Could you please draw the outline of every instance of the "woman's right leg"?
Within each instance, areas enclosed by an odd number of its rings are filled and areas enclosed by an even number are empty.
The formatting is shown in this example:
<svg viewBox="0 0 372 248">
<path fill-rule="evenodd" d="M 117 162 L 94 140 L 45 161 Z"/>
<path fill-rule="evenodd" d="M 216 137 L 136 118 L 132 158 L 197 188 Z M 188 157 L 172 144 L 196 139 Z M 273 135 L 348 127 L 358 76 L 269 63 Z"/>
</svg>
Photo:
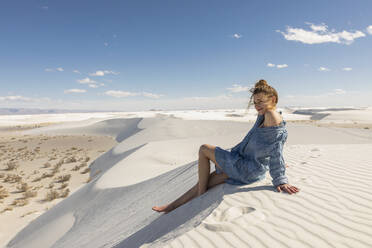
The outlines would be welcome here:
<svg viewBox="0 0 372 248">
<path fill-rule="evenodd" d="M 199 184 L 198 182 L 195 186 L 194 186 L 180 197 L 171 203 L 160 207 L 154 206 L 152 209 L 159 212 L 163 212 L 167 213 L 184 204 L 191 200 L 197 196 L 198 196 Z M 215 171 L 210 174 L 208 181 L 208 189 L 212 188 L 215 186 L 225 182 L 225 181 L 228 177 L 225 173 L 217 174 Z"/>
</svg>

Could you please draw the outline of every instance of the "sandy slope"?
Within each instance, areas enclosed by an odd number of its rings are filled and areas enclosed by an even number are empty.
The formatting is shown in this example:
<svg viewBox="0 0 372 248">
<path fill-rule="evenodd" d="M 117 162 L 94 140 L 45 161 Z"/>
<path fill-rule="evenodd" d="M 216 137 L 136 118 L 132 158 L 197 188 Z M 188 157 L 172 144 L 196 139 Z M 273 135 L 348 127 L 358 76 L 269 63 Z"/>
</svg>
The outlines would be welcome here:
<svg viewBox="0 0 372 248">
<path fill-rule="evenodd" d="M 103 153 L 117 143 L 112 137 L 102 136 L 62 135 L 53 136 L 39 135 L 16 135 L 12 133 L 0 135 L 0 191 L 6 192 L 5 197 L 0 200 L 0 246 L 6 242 L 26 225 L 38 216 L 45 212 L 70 194 L 86 183 L 90 176 L 87 170 L 90 163 Z M 54 200 L 47 200 L 46 195 L 52 191 L 62 195 Z M 70 176 L 63 182 L 58 182 L 58 178 L 65 175 Z M 33 192 L 35 196 L 24 197 L 25 191 L 30 193 Z M 18 165 L 13 169 L 9 169 L 8 163 Z M 19 177 L 10 180 L 11 175 Z M 60 168 L 55 166 L 60 163 Z M 24 184 L 24 189 L 19 187 Z"/>
<path fill-rule="evenodd" d="M 55 247 L 164 247 L 370 247 L 372 243 L 372 212 L 370 207 L 372 198 L 368 190 L 371 185 L 371 161 L 368 155 L 372 149 L 372 135 L 368 129 L 344 129 L 289 123 L 288 128 L 289 135 L 287 144 L 284 148 L 285 158 L 289 166 L 287 173 L 290 183 L 300 188 L 300 193 L 293 195 L 275 192 L 268 172 L 266 179 L 250 185 L 240 186 L 222 184 L 168 214 L 154 212 L 151 207 L 169 202 L 181 195 L 197 182 L 197 152 L 200 144 L 207 143 L 229 148 L 241 140 L 253 124 L 240 122 L 184 120 L 172 117 L 160 116 L 154 118 L 137 119 L 119 120 L 124 127 L 115 134 L 126 133 L 120 143 L 91 163 L 91 173 L 100 172 L 94 179 L 35 220 L 15 236 L 7 247 L 38 247 L 42 244 Z M 73 132 L 76 127 L 81 132 L 104 134 L 110 130 L 108 122 L 97 122 L 83 127 L 76 126 L 62 132 Z"/>
</svg>

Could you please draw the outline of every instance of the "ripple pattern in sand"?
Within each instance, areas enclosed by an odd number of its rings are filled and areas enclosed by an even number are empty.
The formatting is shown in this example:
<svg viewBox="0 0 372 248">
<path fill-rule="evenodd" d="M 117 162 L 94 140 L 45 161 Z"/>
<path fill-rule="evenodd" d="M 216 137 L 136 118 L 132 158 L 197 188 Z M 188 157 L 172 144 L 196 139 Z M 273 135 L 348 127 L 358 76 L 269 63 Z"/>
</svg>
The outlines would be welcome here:
<svg viewBox="0 0 372 248">
<path fill-rule="evenodd" d="M 225 185 L 230 190 L 221 203 L 199 226 L 167 243 L 163 247 L 255 247 L 335 247 L 372 247 L 372 195 L 370 191 L 372 184 L 372 162 L 367 154 L 371 154 L 372 145 L 368 144 L 346 145 L 297 145 L 284 147 L 285 160 L 289 167 L 285 170 L 291 184 L 297 186 L 301 191 L 297 194 L 277 193 L 271 185 L 271 178 L 267 172 L 266 179 L 256 183 L 240 187 Z"/>
</svg>

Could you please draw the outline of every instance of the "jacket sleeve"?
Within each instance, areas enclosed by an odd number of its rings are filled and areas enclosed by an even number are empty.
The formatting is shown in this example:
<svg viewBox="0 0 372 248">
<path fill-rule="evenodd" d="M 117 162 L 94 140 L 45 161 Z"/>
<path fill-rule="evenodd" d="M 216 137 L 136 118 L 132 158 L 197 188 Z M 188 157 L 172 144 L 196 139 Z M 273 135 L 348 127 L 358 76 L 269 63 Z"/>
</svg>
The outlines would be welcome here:
<svg viewBox="0 0 372 248">
<path fill-rule="evenodd" d="M 277 187 L 278 185 L 288 183 L 288 179 L 285 174 L 285 162 L 283 156 L 283 144 L 281 141 L 277 141 L 273 146 L 273 148 L 270 153 L 270 157 L 269 172 L 273 180 L 272 181 L 274 187 Z"/>
</svg>

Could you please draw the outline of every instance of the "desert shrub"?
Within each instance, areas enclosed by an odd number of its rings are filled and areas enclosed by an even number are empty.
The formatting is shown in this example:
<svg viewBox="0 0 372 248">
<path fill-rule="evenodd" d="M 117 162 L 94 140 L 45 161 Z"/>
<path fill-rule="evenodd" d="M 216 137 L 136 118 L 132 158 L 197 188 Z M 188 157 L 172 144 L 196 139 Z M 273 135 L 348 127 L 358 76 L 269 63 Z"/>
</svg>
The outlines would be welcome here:
<svg viewBox="0 0 372 248">
<path fill-rule="evenodd" d="M 88 168 L 84 169 L 81 173 L 81 174 L 85 174 L 89 172 L 90 170 L 89 166 Z"/>
<path fill-rule="evenodd" d="M 2 186 L 0 186 L 0 199 L 3 199 L 9 196 L 7 189 Z"/>
<path fill-rule="evenodd" d="M 53 189 L 52 188 L 54 187 L 54 183 L 52 182 L 46 187 L 45 188 Z"/>
<path fill-rule="evenodd" d="M 60 187 L 59 189 L 63 189 L 67 187 L 68 185 L 68 183 L 63 183 Z"/>
<path fill-rule="evenodd" d="M 49 161 L 56 160 L 58 158 L 55 156 L 53 156 L 49 158 Z"/>
<path fill-rule="evenodd" d="M 58 198 L 64 198 L 68 196 L 70 191 L 68 188 L 64 190 L 61 190 L 59 193 L 58 191 L 53 189 L 47 192 L 47 194 L 45 198 L 46 201 L 51 201 Z"/>
<path fill-rule="evenodd" d="M 59 169 L 63 163 L 62 161 L 62 164 L 60 160 L 58 163 L 54 165 L 52 169 L 52 173 L 54 174 L 60 171 L 59 170 Z"/>
<path fill-rule="evenodd" d="M 43 173 L 41 176 L 41 178 L 53 177 L 54 175 L 54 173 L 52 172 L 50 173 Z"/>
<path fill-rule="evenodd" d="M 78 171 L 80 168 L 79 166 L 75 166 L 70 170 L 74 171 Z"/>
<path fill-rule="evenodd" d="M 36 197 L 37 195 L 37 191 L 33 191 L 29 190 L 27 192 L 26 190 L 23 194 L 23 197 L 26 198 Z"/>
<path fill-rule="evenodd" d="M 60 167 L 61 167 L 64 162 L 64 159 L 61 159 L 56 163 L 55 167 L 59 168 Z"/>
<path fill-rule="evenodd" d="M 28 184 L 23 182 L 22 182 L 16 187 L 20 192 L 24 192 L 28 190 L 29 188 Z"/>
<path fill-rule="evenodd" d="M 90 157 L 85 157 L 85 162 L 88 162 L 90 159 Z"/>
<path fill-rule="evenodd" d="M 9 183 L 13 183 L 20 182 L 22 178 L 22 177 L 15 174 L 8 174 L 4 179 L 3 181 Z"/>
<path fill-rule="evenodd" d="M 75 157 L 70 157 L 68 159 L 67 157 L 64 161 L 66 162 L 64 163 L 70 163 L 77 162 L 77 161 Z"/>
<path fill-rule="evenodd" d="M 48 162 L 47 162 L 45 163 L 44 164 L 44 168 L 47 168 L 51 166 L 52 165 Z"/>
<path fill-rule="evenodd" d="M 17 199 L 12 202 L 11 205 L 19 207 L 17 206 L 24 206 L 28 204 L 29 203 L 28 199 L 24 198 L 22 199 Z"/>
<path fill-rule="evenodd" d="M 68 188 L 66 189 L 61 191 L 59 195 L 61 197 L 59 198 L 64 198 L 68 196 L 70 191 Z"/>
<path fill-rule="evenodd" d="M 5 170 L 13 170 L 18 168 L 19 166 L 20 165 L 16 162 L 10 161 L 5 164 L 6 166 Z"/>
<path fill-rule="evenodd" d="M 2 213 L 7 211 L 11 211 L 14 209 L 11 207 L 7 207 L 3 209 L 0 213 Z"/>
<path fill-rule="evenodd" d="M 59 183 L 69 181 L 71 177 L 71 174 L 64 174 L 66 175 L 62 175 L 56 178 L 56 182 Z"/>
<path fill-rule="evenodd" d="M 52 189 L 48 191 L 45 197 L 46 202 L 47 201 L 51 201 L 58 198 L 59 196 L 59 195 L 58 191 L 57 191 L 53 189 Z"/>
</svg>

